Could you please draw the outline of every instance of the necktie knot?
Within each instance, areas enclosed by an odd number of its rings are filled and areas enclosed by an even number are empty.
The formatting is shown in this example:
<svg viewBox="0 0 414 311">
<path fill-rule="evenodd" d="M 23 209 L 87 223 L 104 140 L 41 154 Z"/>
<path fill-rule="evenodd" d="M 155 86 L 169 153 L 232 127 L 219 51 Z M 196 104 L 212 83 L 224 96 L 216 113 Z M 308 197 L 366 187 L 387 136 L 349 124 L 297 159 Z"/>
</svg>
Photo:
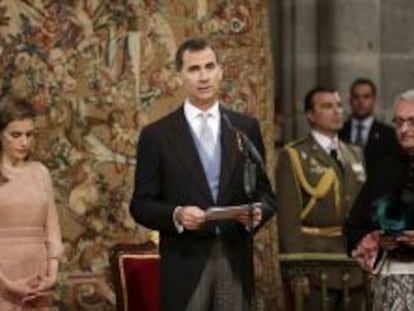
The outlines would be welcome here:
<svg viewBox="0 0 414 311">
<path fill-rule="evenodd" d="M 201 117 L 202 122 L 207 122 L 207 121 L 211 115 L 209 112 L 201 112 L 199 115 L 200 119 Z"/>
<path fill-rule="evenodd" d="M 344 171 L 343 165 L 339 157 L 338 150 L 336 147 L 330 149 L 330 156 L 335 162 L 338 165 L 342 172 Z"/>
<path fill-rule="evenodd" d="M 330 151 L 330 156 L 336 160 L 339 161 L 338 153 L 336 148 L 332 148 Z"/>
</svg>

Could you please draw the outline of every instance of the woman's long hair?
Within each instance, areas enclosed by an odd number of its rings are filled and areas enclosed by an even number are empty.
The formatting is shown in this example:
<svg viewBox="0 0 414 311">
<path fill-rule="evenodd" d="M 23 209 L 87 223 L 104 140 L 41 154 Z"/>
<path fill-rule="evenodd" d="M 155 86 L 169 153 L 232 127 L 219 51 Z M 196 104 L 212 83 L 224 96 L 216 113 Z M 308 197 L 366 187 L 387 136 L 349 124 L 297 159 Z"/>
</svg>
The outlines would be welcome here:
<svg viewBox="0 0 414 311">
<path fill-rule="evenodd" d="M 14 121 L 18 121 L 26 119 L 30 119 L 34 120 L 36 116 L 35 110 L 29 100 L 22 98 L 4 97 L 0 102 L 0 133 L 2 133 L 10 123 Z M 3 173 L 1 160 L 0 163 L 0 185 L 3 183 L 8 181 L 7 177 Z M 3 153 L 1 139 L 0 140 L 0 154 L 2 157 Z"/>
</svg>

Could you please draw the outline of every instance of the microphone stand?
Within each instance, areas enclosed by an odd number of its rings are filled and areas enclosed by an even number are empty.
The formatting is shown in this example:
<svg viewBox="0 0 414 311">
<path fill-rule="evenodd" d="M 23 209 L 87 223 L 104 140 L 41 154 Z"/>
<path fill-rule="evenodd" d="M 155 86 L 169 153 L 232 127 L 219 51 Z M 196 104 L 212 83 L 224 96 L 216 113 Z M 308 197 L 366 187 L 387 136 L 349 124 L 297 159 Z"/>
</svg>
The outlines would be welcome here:
<svg viewBox="0 0 414 311">
<path fill-rule="evenodd" d="M 254 213 L 253 215 L 254 207 L 253 205 L 254 201 L 254 194 L 256 187 L 256 181 L 257 177 L 256 172 L 256 163 L 253 162 L 249 154 L 249 150 L 245 147 L 243 151 L 245 160 L 244 167 L 244 189 L 248 200 L 249 222 L 248 229 L 253 235 L 254 229 Z"/>
<path fill-rule="evenodd" d="M 248 272 L 250 275 L 250 279 L 253 284 L 253 288 L 255 287 L 254 258 L 254 199 L 254 195 L 256 188 L 257 174 L 256 167 L 256 163 L 253 161 L 247 144 L 246 137 L 242 137 L 245 138 L 241 140 L 243 149 L 242 150 L 243 155 L 244 159 L 244 170 L 243 174 L 244 182 L 244 189 L 247 197 L 248 213 L 249 220 L 248 225 L 248 240 L 249 246 L 252 251 L 252 265 L 248 268 Z M 255 290 L 253 290 L 251 305 L 252 310 L 256 310 L 256 299 Z"/>
<path fill-rule="evenodd" d="M 254 197 L 257 185 L 257 166 L 264 177 L 267 178 L 263 159 L 254 145 L 244 133 L 234 127 L 232 123 L 226 114 L 223 114 L 223 118 L 227 124 L 228 128 L 235 133 L 239 149 L 243 156 L 244 160 L 243 174 L 244 188 L 247 199 L 249 219 L 248 228 L 249 235 L 248 240 L 249 246 L 252 251 L 252 264 L 248 268 L 248 273 L 250 274 L 250 278 L 253 283 L 255 282 L 254 265 Z M 252 310 L 256 310 L 255 303 L 255 290 L 253 289 L 252 299 L 251 304 Z"/>
</svg>

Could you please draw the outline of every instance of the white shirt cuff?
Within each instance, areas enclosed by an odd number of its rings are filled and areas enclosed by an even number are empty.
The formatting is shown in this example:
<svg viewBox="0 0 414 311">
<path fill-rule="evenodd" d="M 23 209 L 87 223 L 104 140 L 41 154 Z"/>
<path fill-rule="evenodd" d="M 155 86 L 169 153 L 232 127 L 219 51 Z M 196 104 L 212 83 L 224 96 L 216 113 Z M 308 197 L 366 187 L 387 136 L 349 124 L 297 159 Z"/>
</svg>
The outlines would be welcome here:
<svg viewBox="0 0 414 311">
<path fill-rule="evenodd" d="M 178 206 L 174 209 L 173 216 L 173 221 L 178 233 L 182 233 L 184 230 L 184 228 L 182 224 L 178 221 L 177 216 L 178 211 L 183 208 L 182 206 Z"/>
</svg>

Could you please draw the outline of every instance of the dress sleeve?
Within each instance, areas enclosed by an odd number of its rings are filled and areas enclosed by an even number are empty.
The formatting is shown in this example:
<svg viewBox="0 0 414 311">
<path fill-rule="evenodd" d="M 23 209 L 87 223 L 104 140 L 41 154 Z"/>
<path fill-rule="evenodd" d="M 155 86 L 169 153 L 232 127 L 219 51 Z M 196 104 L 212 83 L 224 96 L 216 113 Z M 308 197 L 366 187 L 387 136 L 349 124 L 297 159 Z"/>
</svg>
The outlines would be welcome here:
<svg viewBox="0 0 414 311">
<path fill-rule="evenodd" d="M 381 254 L 379 246 L 380 235 L 380 231 L 376 230 L 369 233 L 364 236 L 359 242 L 355 248 L 352 252 L 352 256 L 361 267 L 365 270 L 369 272 L 374 273 L 376 267 L 379 260 L 380 254 Z"/>
<path fill-rule="evenodd" d="M 42 166 L 43 172 L 42 176 L 43 176 L 46 194 L 47 194 L 47 215 L 45 223 L 46 239 L 48 250 L 48 258 L 60 258 L 63 254 L 63 247 L 60 227 L 57 212 L 52 182 L 50 174 L 46 167 Z"/>
</svg>

